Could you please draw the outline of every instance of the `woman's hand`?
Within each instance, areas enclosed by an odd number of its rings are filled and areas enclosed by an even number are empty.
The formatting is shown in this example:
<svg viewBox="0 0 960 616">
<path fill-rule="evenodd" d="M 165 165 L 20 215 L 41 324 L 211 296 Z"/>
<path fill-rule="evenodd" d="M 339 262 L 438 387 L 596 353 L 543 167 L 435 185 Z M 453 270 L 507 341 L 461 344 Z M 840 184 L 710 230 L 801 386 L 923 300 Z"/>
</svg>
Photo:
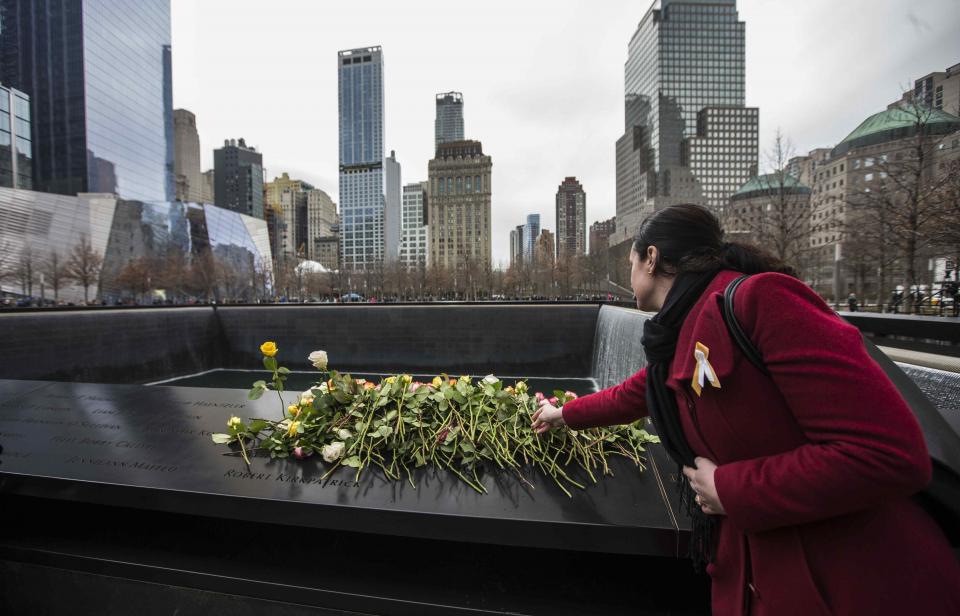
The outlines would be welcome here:
<svg viewBox="0 0 960 616">
<path fill-rule="evenodd" d="M 561 410 L 549 403 L 547 399 L 539 400 L 539 408 L 532 416 L 532 422 L 531 427 L 534 432 L 541 434 L 551 429 L 551 428 L 565 425 Z"/>
<path fill-rule="evenodd" d="M 712 515 L 725 515 L 725 511 L 720 501 L 715 487 L 714 476 L 717 465 L 707 458 L 695 457 L 696 469 L 684 465 L 683 472 L 688 479 L 692 488 L 697 495 L 696 502 L 701 508 L 704 513 Z"/>
</svg>

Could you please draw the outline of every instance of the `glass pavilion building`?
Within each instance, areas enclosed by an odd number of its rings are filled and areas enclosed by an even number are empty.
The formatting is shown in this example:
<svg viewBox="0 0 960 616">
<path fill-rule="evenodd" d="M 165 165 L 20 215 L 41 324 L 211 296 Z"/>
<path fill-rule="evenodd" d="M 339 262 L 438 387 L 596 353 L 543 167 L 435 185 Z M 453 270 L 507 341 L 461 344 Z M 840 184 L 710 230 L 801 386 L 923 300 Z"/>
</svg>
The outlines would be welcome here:
<svg viewBox="0 0 960 616">
<path fill-rule="evenodd" d="M 369 47 L 338 52 L 339 114 L 339 193 L 341 212 L 341 244 L 342 266 L 348 269 L 365 269 L 383 261 L 384 255 L 384 93 L 383 60 L 381 47 Z"/>
<path fill-rule="evenodd" d="M 29 95 L 33 105 L 34 190 L 70 195 L 87 192 L 114 193 L 125 199 L 166 200 L 174 199 L 170 0 L 0 0 L 0 83 Z"/>
</svg>

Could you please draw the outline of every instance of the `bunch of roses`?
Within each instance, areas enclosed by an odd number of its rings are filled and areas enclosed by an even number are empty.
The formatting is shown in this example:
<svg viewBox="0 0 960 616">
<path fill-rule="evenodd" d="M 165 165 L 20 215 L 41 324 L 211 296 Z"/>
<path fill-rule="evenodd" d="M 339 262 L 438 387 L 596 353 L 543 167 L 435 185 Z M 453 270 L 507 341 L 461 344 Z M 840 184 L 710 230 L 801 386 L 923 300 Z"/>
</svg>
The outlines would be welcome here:
<svg viewBox="0 0 960 616">
<path fill-rule="evenodd" d="M 305 459 L 318 453 L 331 466 L 328 475 L 341 466 L 355 468 L 357 480 L 365 468 L 375 466 L 394 481 L 405 478 L 415 487 L 412 470 L 429 465 L 448 470 L 479 492 L 486 492 L 480 477 L 484 468 L 496 467 L 515 473 L 524 483 L 530 483 L 522 473 L 530 466 L 545 473 L 569 496 L 569 487 L 585 487 L 572 473 L 577 467 L 595 483 L 599 474 L 610 474 L 607 456 L 622 455 L 643 469 L 641 455 L 647 443 L 659 441 L 637 425 L 579 431 L 564 429 L 537 436 L 530 428 L 531 417 L 543 393 L 530 394 L 525 380 L 510 386 L 491 374 L 475 382 L 465 375 L 455 379 L 442 374 L 427 382 L 414 381 L 410 374 L 389 376 L 376 383 L 327 370 L 327 353 L 315 350 L 308 359 L 321 373 L 321 379 L 289 405 L 281 400 L 282 416 L 280 420 L 254 419 L 248 423 L 235 416 L 228 420 L 228 433 L 212 435 L 215 443 L 235 445 L 249 465 L 248 449 L 273 457 Z M 281 394 L 288 370 L 276 364 L 276 345 L 270 341 L 261 346 L 265 367 L 272 372 L 271 381 L 256 381 L 248 396 L 255 400 L 271 388 Z M 572 392 L 555 390 L 549 402 L 560 406 L 577 396 Z"/>
</svg>

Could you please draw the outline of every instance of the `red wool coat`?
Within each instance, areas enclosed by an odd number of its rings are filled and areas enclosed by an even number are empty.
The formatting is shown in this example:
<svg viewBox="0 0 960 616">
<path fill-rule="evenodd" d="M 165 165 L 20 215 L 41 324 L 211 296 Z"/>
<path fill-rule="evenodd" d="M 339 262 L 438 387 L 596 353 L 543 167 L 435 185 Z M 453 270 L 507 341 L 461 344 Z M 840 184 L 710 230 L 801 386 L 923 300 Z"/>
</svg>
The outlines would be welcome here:
<svg viewBox="0 0 960 616">
<path fill-rule="evenodd" d="M 932 469 L 921 430 L 907 405 L 879 366 L 868 357 L 857 329 L 843 321 L 806 285 L 785 275 L 771 273 L 752 276 L 737 291 L 736 316 L 762 356 L 773 378 L 768 378 L 748 362 L 728 334 L 722 316 L 722 291 L 739 273 L 724 271 L 716 277 L 690 312 L 682 328 L 667 384 L 675 392 L 683 428 L 694 453 L 716 462 L 715 489 L 727 514 L 721 521 L 715 562 L 711 566 L 713 614 L 802 615 L 833 614 L 960 614 L 960 566 L 937 524 L 908 498 L 929 483 Z M 564 421 L 573 428 L 629 423 L 646 415 L 645 368 L 619 385 L 568 403 L 563 409 Z M 706 383 L 699 396 L 691 389 L 697 341 L 709 348 L 708 358 L 718 377 L 720 389 Z"/>
</svg>

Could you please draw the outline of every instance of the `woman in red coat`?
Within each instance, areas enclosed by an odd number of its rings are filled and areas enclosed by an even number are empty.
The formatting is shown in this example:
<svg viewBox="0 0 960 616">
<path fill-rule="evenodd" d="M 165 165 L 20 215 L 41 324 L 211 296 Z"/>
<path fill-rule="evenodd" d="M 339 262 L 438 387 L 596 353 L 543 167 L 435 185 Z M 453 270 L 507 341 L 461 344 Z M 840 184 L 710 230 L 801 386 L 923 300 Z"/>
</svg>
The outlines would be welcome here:
<svg viewBox="0 0 960 616">
<path fill-rule="evenodd" d="M 650 415 L 669 455 L 682 466 L 693 529 L 691 557 L 708 563 L 714 614 L 803 615 L 828 614 L 960 614 L 960 564 L 934 521 L 908 498 L 930 482 L 931 466 L 922 433 L 908 406 L 879 366 L 869 358 L 858 331 L 845 322 L 787 268 L 756 249 L 722 242 L 722 230 L 713 215 L 700 206 L 680 205 L 661 210 L 643 222 L 631 250 L 631 282 L 639 309 L 658 313 L 645 323 L 643 343 L 649 365 L 619 385 L 567 403 L 560 410 L 545 402 L 534 416 L 533 428 L 540 432 L 565 424 L 574 429 L 628 423 Z M 721 311 L 725 286 L 743 273 L 753 274 L 736 291 L 735 314 L 769 370 L 768 376 L 748 361 L 728 334 Z"/>
</svg>

